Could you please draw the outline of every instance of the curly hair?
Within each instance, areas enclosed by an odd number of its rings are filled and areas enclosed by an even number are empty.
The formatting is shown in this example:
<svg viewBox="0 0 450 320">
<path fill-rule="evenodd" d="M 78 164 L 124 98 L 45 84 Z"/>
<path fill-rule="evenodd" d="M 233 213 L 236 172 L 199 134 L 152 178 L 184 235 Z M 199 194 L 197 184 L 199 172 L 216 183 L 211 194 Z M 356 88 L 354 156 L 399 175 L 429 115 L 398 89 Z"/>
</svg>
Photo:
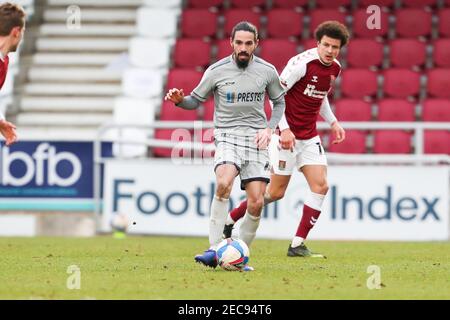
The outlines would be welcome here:
<svg viewBox="0 0 450 320">
<path fill-rule="evenodd" d="M 323 36 L 327 36 L 331 38 L 341 40 L 341 48 L 347 44 L 349 40 L 349 32 L 345 25 L 337 21 L 325 21 L 318 26 L 315 31 L 315 38 L 319 43 Z"/>
</svg>

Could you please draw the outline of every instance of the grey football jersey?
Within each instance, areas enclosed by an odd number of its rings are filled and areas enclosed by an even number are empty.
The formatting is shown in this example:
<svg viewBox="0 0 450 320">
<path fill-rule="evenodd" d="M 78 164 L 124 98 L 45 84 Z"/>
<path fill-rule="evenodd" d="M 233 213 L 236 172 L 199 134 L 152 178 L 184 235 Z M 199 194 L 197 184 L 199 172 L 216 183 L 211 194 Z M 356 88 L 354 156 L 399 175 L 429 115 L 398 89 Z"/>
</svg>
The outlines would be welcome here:
<svg viewBox="0 0 450 320">
<path fill-rule="evenodd" d="M 266 116 L 264 110 L 265 93 L 267 92 L 270 100 L 275 101 L 281 98 L 285 92 L 281 84 L 278 73 L 273 65 L 254 55 L 247 68 L 243 69 L 238 67 L 232 55 L 231 55 L 210 66 L 205 72 L 201 81 L 196 88 L 192 91 L 191 95 L 202 102 L 206 100 L 210 93 L 214 93 L 215 108 L 214 119 L 214 124 L 216 128 L 247 127 L 257 129 L 265 128 L 268 126 Z"/>
</svg>

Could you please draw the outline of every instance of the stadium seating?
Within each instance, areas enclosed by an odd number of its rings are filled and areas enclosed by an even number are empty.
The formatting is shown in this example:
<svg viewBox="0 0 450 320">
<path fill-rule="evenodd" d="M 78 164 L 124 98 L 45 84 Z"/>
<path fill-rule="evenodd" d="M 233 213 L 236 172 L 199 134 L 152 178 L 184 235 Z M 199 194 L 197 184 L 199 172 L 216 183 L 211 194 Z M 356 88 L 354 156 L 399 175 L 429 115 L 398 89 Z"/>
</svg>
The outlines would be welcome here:
<svg viewBox="0 0 450 320">
<path fill-rule="evenodd" d="M 169 8 L 177 8 L 181 6 L 182 4 L 182 0 L 166 0 L 163 2 L 162 2 L 159 0 L 143 0 L 143 2 L 144 6 L 151 7 L 157 7 L 162 8 L 160 7 Z"/>
<path fill-rule="evenodd" d="M 431 13 L 422 9 L 414 8 L 406 8 L 397 10 L 395 15 L 396 21 L 396 32 L 397 36 L 402 37 L 408 38 L 417 37 L 428 37 L 431 35 L 432 15 Z"/>
<path fill-rule="evenodd" d="M 183 12 L 181 22 L 182 36 L 188 38 L 194 38 L 209 37 L 214 38 L 216 34 L 217 24 L 217 14 L 207 9 L 188 9 Z"/>
<path fill-rule="evenodd" d="M 363 9 L 355 10 L 352 15 L 353 20 L 352 25 L 352 30 L 354 37 L 358 38 L 371 38 L 386 37 L 388 33 L 389 29 L 389 14 L 381 10 L 380 28 L 369 29 L 367 26 L 367 20 L 370 15 L 371 14 L 367 13 L 365 8 Z M 373 4 L 373 1 L 370 3 Z"/>
<path fill-rule="evenodd" d="M 250 9 L 230 9 L 224 13 L 224 20 L 225 18 L 224 29 L 225 37 L 230 37 L 231 33 L 234 26 L 241 21 L 247 21 L 255 25 L 259 31 L 261 24 L 261 20 L 260 22 L 261 17 L 259 13 Z"/>
<path fill-rule="evenodd" d="M 446 9 L 441 9 L 438 13 L 438 20 L 439 18 L 438 26 L 438 30 L 439 36 L 449 38 L 450 36 L 450 8 L 444 8 Z"/>
<path fill-rule="evenodd" d="M 441 69 L 433 69 L 428 71 L 427 78 L 427 92 L 429 97 L 444 98 L 450 98 L 450 68 L 443 68 Z"/>
<path fill-rule="evenodd" d="M 160 120 L 186 121 L 194 121 L 198 119 L 198 115 L 197 110 L 186 110 L 179 107 L 177 107 L 170 101 L 164 101 L 161 107 L 160 116 Z"/>
<path fill-rule="evenodd" d="M 407 154 L 411 152 L 411 133 L 399 130 L 380 130 L 374 132 L 374 141 L 373 152 L 379 154 Z"/>
<path fill-rule="evenodd" d="M 403 0 L 402 2 L 402 6 L 404 7 L 415 8 L 432 7 L 436 5 L 436 0 Z"/>
<path fill-rule="evenodd" d="M 148 68 L 129 68 L 125 70 L 122 76 L 122 91 L 125 96 L 135 98 L 155 98 L 160 99 L 162 96 L 163 83 L 161 73 L 154 69 Z"/>
<path fill-rule="evenodd" d="M 267 14 L 267 36 L 274 38 L 299 37 L 303 29 L 303 14 L 289 9 L 272 9 Z"/>
<path fill-rule="evenodd" d="M 349 67 L 358 68 L 377 67 L 381 67 L 383 60 L 384 53 L 383 50 L 383 44 L 380 42 L 373 39 L 360 39 L 356 38 L 356 39 L 350 41 L 347 48 L 346 60 Z"/>
<path fill-rule="evenodd" d="M 420 89 L 420 74 L 409 69 L 391 68 L 392 69 L 385 70 L 384 73 L 383 89 L 385 98 L 386 97 L 400 98 L 417 97 Z"/>
<path fill-rule="evenodd" d="M 335 107 L 335 114 L 336 118 L 340 121 L 371 121 L 372 117 L 372 109 L 371 104 L 365 101 L 358 99 L 339 99 L 334 103 Z"/>
<path fill-rule="evenodd" d="M 223 39 L 216 42 L 216 61 L 221 59 L 232 54 L 233 50 L 230 44 L 230 39 L 228 38 L 224 39 Z"/>
<path fill-rule="evenodd" d="M 302 43 L 303 50 L 309 50 L 307 49 L 317 48 L 317 40 L 315 39 L 306 39 L 308 40 L 304 40 Z"/>
<path fill-rule="evenodd" d="M 177 31 L 177 23 L 178 13 L 171 9 L 160 9 L 145 7 L 141 7 L 137 12 L 136 22 L 138 35 L 146 37 L 157 38 L 172 38 L 176 35 Z M 118 29 L 120 26 L 115 25 L 115 29 Z M 84 10 L 83 12 L 83 18 L 84 16 Z"/>
<path fill-rule="evenodd" d="M 333 8 L 346 7 L 350 7 L 352 2 L 351 0 L 336 0 L 332 1 L 326 0 L 316 0 L 315 3 L 317 8 Z"/>
<path fill-rule="evenodd" d="M 450 66 L 450 39 L 444 39 L 446 38 L 442 39 L 438 39 L 434 42 L 432 58 L 435 67 L 449 68 Z"/>
<path fill-rule="evenodd" d="M 345 142 L 338 144 L 331 144 L 332 137 L 330 137 L 330 143 L 328 147 L 328 152 L 339 153 L 347 153 L 351 154 L 366 153 L 366 142 L 367 134 L 365 131 L 351 130 L 346 130 L 346 138 Z"/>
<path fill-rule="evenodd" d="M 391 41 L 389 48 L 390 52 L 389 57 L 391 67 L 406 68 L 419 67 L 423 67 L 425 63 L 426 57 L 426 46 L 425 42 L 420 41 L 415 38 L 411 39 L 396 39 Z"/>
<path fill-rule="evenodd" d="M 266 0 L 248 0 L 244 1 L 240 0 L 230 0 L 230 3 L 231 7 L 236 8 L 241 8 L 248 9 L 257 7 L 258 8 L 265 8 L 266 4 Z"/>
<path fill-rule="evenodd" d="M 202 39 L 178 39 L 175 45 L 174 52 L 174 66 L 178 68 L 193 68 L 197 67 L 204 68 L 208 67 L 211 61 L 211 46 L 210 42 L 207 42 Z"/>
<path fill-rule="evenodd" d="M 378 101 L 378 121 L 408 121 L 412 122 L 415 121 L 415 105 L 407 100 L 401 99 L 386 99 Z"/>
<path fill-rule="evenodd" d="M 377 77 L 377 73 L 366 69 L 347 69 L 342 75 L 341 87 L 342 95 L 349 98 L 357 98 L 374 97 L 377 93 L 378 88 Z"/>
<path fill-rule="evenodd" d="M 450 100 L 446 99 L 425 99 L 422 104 L 422 121 L 439 122 L 450 122 Z"/>
<path fill-rule="evenodd" d="M 187 142 L 192 141 L 192 134 L 188 131 L 184 129 L 180 130 L 181 129 L 156 129 L 155 132 L 155 139 L 162 140 L 166 140 L 178 142 Z M 172 157 L 172 148 L 167 148 L 153 147 L 153 155 L 157 157 Z M 177 152 L 175 150 L 174 155 L 176 156 L 187 157 L 191 156 L 191 150 L 185 149 L 178 149 Z"/>
<path fill-rule="evenodd" d="M 309 0 L 272 0 L 272 7 L 274 8 L 278 8 L 297 9 L 305 8 L 308 6 Z"/>
<path fill-rule="evenodd" d="M 167 89 L 176 88 L 183 89 L 186 95 L 190 94 L 191 92 L 200 81 L 203 73 L 194 70 L 188 69 L 183 69 L 173 69 L 169 71 L 167 79 L 167 83 L 166 87 Z"/>
<path fill-rule="evenodd" d="M 131 64 L 136 67 L 153 68 L 167 68 L 169 64 L 170 52 L 170 46 L 168 42 L 160 39 L 152 39 L 141 37 L 135 37 L 130 40 L 129 49 L 129 59 Z"/>
<path fill-rule="evenodd" d="M 221 7 L 223 3 L 223 0 L 188 0 L 187 2 L 187 6 L 190 8 L 201 8 L 206 9 L 214 7 L 217 8 Z"/>
<path fill-rule="evenodd" d="M 392 8 L 395 4 L 396 0 L 377 0 L 376 3 L 376 5 L 383 7 Z M 366 8 L 371 5 L 375 4 L 373 0 L 359 0 L 358 3 L 359 7 Z"/>
<path fill-rule="evenodd" d="M 273 64 L 280 73 L 284 68 L 289 60 L 289 59 L 298 54 L 297 49 L 296 43 L 288 40 L 276 39 L 269 39 L 261 41 L 260 50 L 260 57 Z"/>
<path fill-rule="evenodd" d="M 317 9 L 315 10 L 310 12 L 310 20 L 311 18 L 309 29 L 311 38 L 312 37 L 313 37 L 315 29 L 316 29 L 318 25 L 327 20 L 335 20 L 345 24 L 345 14 L 342 12 L 336 9 Z"/>
<path fill-rule="evenodd" d="M 450 154 L 450 131 L 442 130 L 425 130 L 424 135 L 424 153 L 429 154 Z"/>
</svg>

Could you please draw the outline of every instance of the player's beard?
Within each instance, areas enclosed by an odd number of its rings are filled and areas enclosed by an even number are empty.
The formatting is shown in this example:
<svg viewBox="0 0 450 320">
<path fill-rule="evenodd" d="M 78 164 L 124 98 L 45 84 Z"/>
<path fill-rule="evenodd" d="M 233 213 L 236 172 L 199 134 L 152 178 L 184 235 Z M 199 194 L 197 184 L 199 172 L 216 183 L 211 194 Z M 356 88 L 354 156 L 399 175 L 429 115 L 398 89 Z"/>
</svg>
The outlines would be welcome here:
<svg viewBox="0 0 450 320">
<path fill-rule="evenodd" d="M 247 67 L 249 63 L 250 59 L 250 55 L 246 55 L 248 54 L 244 55 L 246 56 L 249 58 L 246 60 L 241 60 L 239 59 L 239 55 L 243 56 L 241 55 L 243 55 L 242 53 L 238 55 L 235 60 L 236 60 L 236 63 L 238 67 L 243 69 Z"/>
</svg>

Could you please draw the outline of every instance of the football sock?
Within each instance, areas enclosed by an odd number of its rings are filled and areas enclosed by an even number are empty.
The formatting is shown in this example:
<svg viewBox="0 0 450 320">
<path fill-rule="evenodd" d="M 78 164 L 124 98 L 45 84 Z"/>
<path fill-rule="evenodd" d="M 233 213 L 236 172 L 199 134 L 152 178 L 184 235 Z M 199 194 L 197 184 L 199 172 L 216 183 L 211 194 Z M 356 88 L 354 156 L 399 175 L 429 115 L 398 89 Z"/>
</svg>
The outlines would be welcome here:
<svg viewBox="0 0 450 320">
<path fill-rule="evenodd" d="M 321 212 L 321 209 L 325 196 L 317 193 L 310 192 L 308 195 L 303 207 L 303 212 L 301 220 L 297 230 L 296 235 L 292 242 L 292 247 L 295 247 L 299 245 L 307 238 L 309 231 L 313 228 L 319 217 Z"/>
<path fill-rule="evenodd" d="M 222 240 L 222 236 L 225 223 L 229 206 L 229 199 L 220 198 L 215 196 L 211 204 L 210 214 L 209 231 L 209 236 L 210 248 L 215 250 L 215 248 L 220 241 Z"/>
<path fill-rule="evenodd" d="M 247 200 L 244 200 L 244 201 L 240 203 L 240 205 L 232 210 L 227 217 L 226 225 L 227 224 L 233 224 L 243 217 L 245 215 L 247 208 Z"/>
<path fill-rule="evenodd" d="M 292 241 L 291 246 L 292 247 L 294 248 L 299 246 L 303 243 L 304 239 L 302 237 L 296 236 L 295 236 Z"/>
<path fill-rule="evenodd" d="M 252 215 L 247 211 L 245 215 L 239 230 L 239 238 L 244 241 L 247 245 L 249 247 L 250 247 L 256 235 L 256 231 L 258 228 L 260 221 L 260 217 L 256 217 Z"/>
</svg>

